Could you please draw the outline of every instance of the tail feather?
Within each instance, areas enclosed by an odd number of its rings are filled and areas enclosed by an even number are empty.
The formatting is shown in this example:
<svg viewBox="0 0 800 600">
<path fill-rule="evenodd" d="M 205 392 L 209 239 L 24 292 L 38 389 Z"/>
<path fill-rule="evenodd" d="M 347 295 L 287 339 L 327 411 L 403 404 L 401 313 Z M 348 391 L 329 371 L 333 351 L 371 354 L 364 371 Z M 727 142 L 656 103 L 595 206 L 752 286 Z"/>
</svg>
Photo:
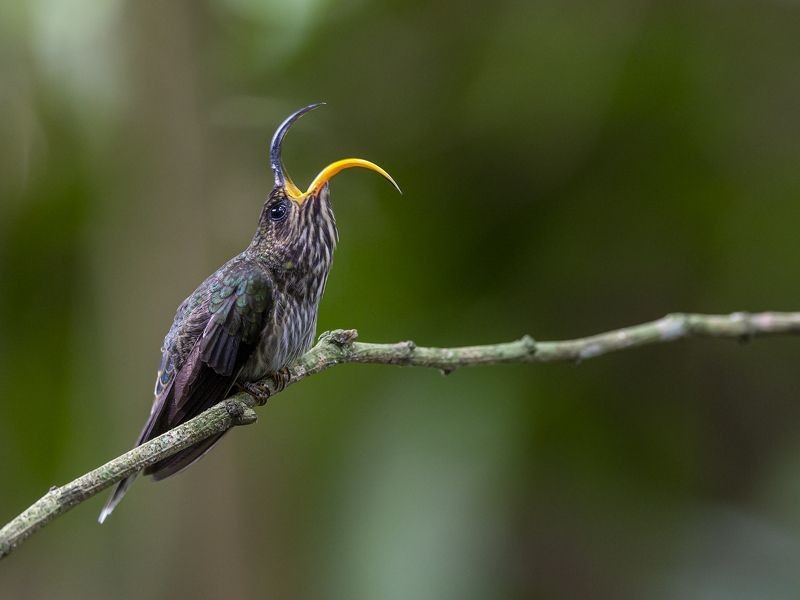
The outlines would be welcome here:
<svg viewBox="0 0 800 600">
<path fill-rule="evenodd" d="M 225 432 L 223 432 L 194 445 L 145 469 L 144 474 L 152 476 L 155 481 L 160 481 L 181 471 L 198 460 L 218 442 Z M 135 473 L 118 482 L 111 496 L 104 506 L 97 520 L 101 525 L 121 501 L 139 473 Z"/>
<path fill-rule="evenodd" d="M 98 518 L 98 522 L 102 524 L 120 502 L 139 473 L 135 473 L 118 482 L 111 496 L 104 506 Z"/>
<path fill-rule="evenodd" d="M 173 386 L 171 383 L 158 397 L 154 403 L 150 415 L 133 447 L 137 447 L 146 441 L 152 439 L 156 426 L 161 419 L 164 405 L 170 398 L 173 393 Z M 137 472 L 121 480 L 115 487 L 109 499 L 104 506 L 98 518 L 98 522 L 102 524 L 120 502 L 136 478 L 139 472 Z"/>
</svg>

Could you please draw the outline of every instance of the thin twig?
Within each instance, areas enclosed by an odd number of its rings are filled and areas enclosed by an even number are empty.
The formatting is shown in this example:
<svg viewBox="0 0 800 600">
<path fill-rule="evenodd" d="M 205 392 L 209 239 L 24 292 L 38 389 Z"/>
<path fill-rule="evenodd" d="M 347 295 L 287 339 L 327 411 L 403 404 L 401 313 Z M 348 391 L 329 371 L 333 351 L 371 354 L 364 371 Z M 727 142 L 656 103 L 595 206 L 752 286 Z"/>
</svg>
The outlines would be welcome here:
<svg viewBox="0 0 800 600">
<path fill-rule="evenodd" d="M 316 345 L 289 368 L 291 385 L 336 365 L 349 363 L 382 364 L 433 368 L 448 373 L 458 368 L 491 364 L 569 361 L 578 362 L 620 350 L 692 337 L 707 337 L 748 339 L 759 336 L 787 334 L 800 334 L 800 313 L 767 312 L 712 315 L 675 313 L 650 322 L 578 339 L 552 342 L 537 342 L 527 335 L 516 341 L 498 344 L 452 348 L 419 347 L 410 341 L 388 344 L 358 343 L 356 330 L 337 330 L 323 334 Z M 56 517 L 126 477 L 187 447 L 230 428 L 255 422 L 255 399 L 244 393 L 238 393 L 187 422 L 60 487 L 53 487 L 40 499 L 0 530 L 0 560 L 8 555 L 30 536 Z M 267 378 L 258 384 L 267 394 L 274 395 L 281 391 L 272 379 Z"/>
</svg>

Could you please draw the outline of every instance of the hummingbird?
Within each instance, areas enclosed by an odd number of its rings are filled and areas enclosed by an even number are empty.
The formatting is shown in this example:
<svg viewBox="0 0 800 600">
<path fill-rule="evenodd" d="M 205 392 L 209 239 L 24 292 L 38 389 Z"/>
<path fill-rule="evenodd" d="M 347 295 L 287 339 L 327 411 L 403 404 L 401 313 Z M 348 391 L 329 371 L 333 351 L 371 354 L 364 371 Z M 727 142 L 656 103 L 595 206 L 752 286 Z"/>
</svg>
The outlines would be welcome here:
<svg viewBox="0 0 800 600">
<path fill-rule="evenodd" d="M 315 177 L 304 193 L 296 186 L 284 168 L 281 158 L 281 147 L 288 130 L 300 117 L 325 103 L 316 103 L 297 110 L 280 124 L 272 138 L 269 154 L 275 184 L 261 210 L 256 231 L 248 247 L 209 276 L 180 304 L 162 346 L 151 411 L 135 445 L 140 445 L 189 420 L 227 397 L 236 386 L 254 395 L 262 405 L 267 399 L 254 383 L 270 375 L 278 384 L 286 385 L 288 376 L 287 366 L 310 348 L 315 337 L 318 310 L 339 236 L 330 199 L 329 181 L 341 171 L 355 166 L 378 172 L 400 190 L 395 181 L 383 168 L 367 160 L 356 158 L 341 159 L 327 166 Z M 188 467 L 214 446 L 224 434 L 218 434 L 143 469 L 155 480 L 162 480 Z M 122 499 L 136 477 L 136 472 L 118 483 L 100 514 L 98 522 L 103 523 Z"/>
</svg>

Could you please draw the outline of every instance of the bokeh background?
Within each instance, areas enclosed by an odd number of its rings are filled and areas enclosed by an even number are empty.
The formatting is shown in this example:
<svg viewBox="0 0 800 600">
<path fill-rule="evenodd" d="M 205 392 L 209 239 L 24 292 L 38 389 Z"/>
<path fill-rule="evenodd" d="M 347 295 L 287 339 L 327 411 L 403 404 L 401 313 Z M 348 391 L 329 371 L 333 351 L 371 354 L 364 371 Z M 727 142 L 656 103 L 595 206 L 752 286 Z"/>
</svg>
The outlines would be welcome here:
<svg viewBox="0 0 800 600">
<path fill-rule="evenodd" d="M 285 147 L 285 161 L 297 182 L 306 182 L 325 164 L 346 155 L 364 156 L 385 166 L 405 189 L 402 198 L 372 173 L 352 171 L 331 186 L 342 238 L 320 315 L 320 330 L 356 326 L 364 340 L 446 345 L 500 342 L 528 333 L 539 339 L 569 338 L 648 320 L 672 311 L 792 310 L 800 308 L 800 5 L 796 1 L 628 0 L 534 2 L 263 0 L 148 1 L 32 0 L 3 3 L 0 33 L 0 521 L 6 522 L 55 483 L 63 483 L 128 449 L 149 409 L 160 343 L 179 303 L 206 275 L 247 244 L 271 182 L 265 151 L 276 124 L 297 107 L 323 99 L 329 104 L 293 128 Z M 343 366 L 293 387 L 259 412 L 259 424 L 238 430 L 191 470 L 158 485 L 141 479 L 105 526 L 94 522 L 104 498 L 95 498 L 57 520 L 0 565 L 0 597 L 10 599 L 73 598 L 520 599 L 525 598 L 786 599 L 800 597 L 800 341 L 776 337 L 749 343 L 700 339 L 617 354 L 584 363 L 490 367 L 451 374 L 387 367 Z"/>
</svg>

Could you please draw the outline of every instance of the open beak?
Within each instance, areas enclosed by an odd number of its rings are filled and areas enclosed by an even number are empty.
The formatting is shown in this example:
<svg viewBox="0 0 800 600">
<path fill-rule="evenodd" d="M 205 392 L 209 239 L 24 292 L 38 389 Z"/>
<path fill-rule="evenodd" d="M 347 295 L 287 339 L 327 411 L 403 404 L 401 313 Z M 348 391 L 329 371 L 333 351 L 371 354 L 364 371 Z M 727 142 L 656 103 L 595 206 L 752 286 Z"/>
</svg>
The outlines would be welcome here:
<svg viewBox="0 0 800 600">
<path fill-rule="evenodd" d="M 316 103 L 300 109 L 288 117 L 277 129 L 272 140 L 270 150 L 270 162 L 274 173 L 276 186 L 282 187 L 289 198 L 300 205 L 309 197 L 317 194 L 322 187 L 341 171 L 350 168 L 359 167 L 371 170 L 378 173 L 387 179 L 401 193 L 400 188 L 391 176 L 382 168 L 376 164 L 364 159 L 356 158 L 341 159 L 325 167 L 314 179 L 305 192 L 301 191 L 294 183 L 284 169 L 281 159 L 281 148 L 283 140 L 288 130 L 295 121 L 304 114 L 324 104 L 325 103 Z"/>
</svg>

